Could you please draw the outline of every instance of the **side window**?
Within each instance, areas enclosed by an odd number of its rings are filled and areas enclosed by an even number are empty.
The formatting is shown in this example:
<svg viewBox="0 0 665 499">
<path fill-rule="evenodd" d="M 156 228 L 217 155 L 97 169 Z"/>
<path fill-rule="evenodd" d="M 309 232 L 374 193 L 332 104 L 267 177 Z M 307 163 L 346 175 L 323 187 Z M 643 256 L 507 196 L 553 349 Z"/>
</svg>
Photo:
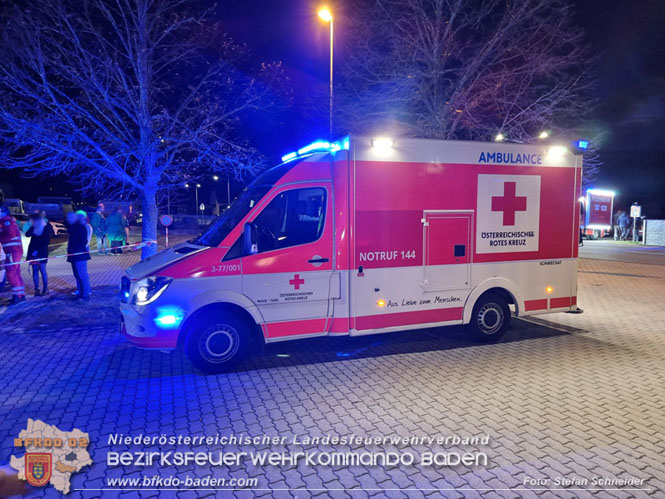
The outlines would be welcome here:
<svg viewBox="0 0 665 499">
<path fill-rule="evenodd" d="M 313 242 L 321 237 L 325 223 L 326 203 L 326 191 L 321 187 L 290 190 L 280 193 L 267 205 L 254 221 L 256 232 L 257 244 L 259 253 Z"/>
<path fill-rule="evenodd" d="M 226 261 L 241 257 L 243 248 L 243 235 L 241 235 L 232 246 L 224 257 L 222 261 Z"/>
</svg>

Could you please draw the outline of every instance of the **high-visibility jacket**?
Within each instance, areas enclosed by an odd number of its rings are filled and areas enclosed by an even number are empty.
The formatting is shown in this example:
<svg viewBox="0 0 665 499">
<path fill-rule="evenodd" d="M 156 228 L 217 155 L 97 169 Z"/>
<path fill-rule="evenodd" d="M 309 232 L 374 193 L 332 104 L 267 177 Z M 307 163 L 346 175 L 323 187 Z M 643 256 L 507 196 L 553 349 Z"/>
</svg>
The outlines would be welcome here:
<svg viewBox="0 0 665 499">
<path fill-rule="evenodd" d="M 13 216 L 8 215 L 0 218 L 0 241 L 6 253 L 9 248 L 16 246 L 22 246 L 20 230 Z"/>
<path fill-rule="evenodd" d="M 25 288 L 21 273 L 20 263 L 22 258 L 23 250 L 20 230 L 14 218 L 8 215 L 0 218 L 0 242 L 6 255 L 6 260 L 4 266 L 9 283 L 13 294 L 20 297 L 24 296 L 25 292 Z"/>
</svg>

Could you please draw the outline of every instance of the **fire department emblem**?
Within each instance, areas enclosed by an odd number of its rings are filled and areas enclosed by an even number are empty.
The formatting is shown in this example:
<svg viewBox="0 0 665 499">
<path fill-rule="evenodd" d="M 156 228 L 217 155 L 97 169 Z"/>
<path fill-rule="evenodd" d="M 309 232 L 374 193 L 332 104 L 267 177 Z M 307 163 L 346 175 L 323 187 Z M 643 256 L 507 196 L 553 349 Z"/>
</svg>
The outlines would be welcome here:
<svg viewBox="0 0 665 499">
<path fill-rule="evenodd" d="M 52 470 L 52 455 L 49 453 L 25 453 L 25 476 L 28 483 L 33 486 L 40 487 L 47 484 L 51 478 Z"/>
</svg>

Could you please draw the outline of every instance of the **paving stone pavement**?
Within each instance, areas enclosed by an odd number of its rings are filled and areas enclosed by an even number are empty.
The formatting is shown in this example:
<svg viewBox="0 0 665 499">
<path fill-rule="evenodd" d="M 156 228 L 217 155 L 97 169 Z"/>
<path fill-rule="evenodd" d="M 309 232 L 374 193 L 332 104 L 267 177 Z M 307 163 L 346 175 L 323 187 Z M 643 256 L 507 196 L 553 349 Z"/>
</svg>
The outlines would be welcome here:
<svg viewBox="0 0 665 499">
<path fill-rule="evenodd" d="M 499 344 L 480 346 L 467 341 L 462 327 L 417 331 L 357 338 L 324 338 L 272 345 L 231 374 L 205 377 L 192 369 L 181 352 L 169 354 L 132 348 L 120 338 L 115 324 L 93 323 L 84 328 L 64 324 L 57 329 L 28 330 L 0 325 L 0 462 L 9 461 L 14 438 L 30 418 L 41 419 L 66 431 L 74 427 L 90 433 L 93 464 L 71 477 L 72 489 L 104 489 L 107 478 L 161 475 L 258 478 L 258 490 L 216 493 L 224 496 L 331 497 L 665 497 L 665 310 L 665 266 L 581 259 L 578 296 L 583 315 L 558 314 L 519 320 Z M 105 461 L 108 450 L 121 451 L 128 447 L 108 445 L 109 434 L 131 435 L 274 435 L 407 436 L 490 435 L 489 445 L 441 447 L 418 445 L 411 447 L 351 445 L 352 450 L 451 450 L 487 452 L 487 466 L 424 467 L 420 466 L 367 467 L 256 466 L 155 468 L 108 467 Z M 594 478 L 643 478 L 649 491 L 522 490 L 524 479 Z M 91 265 L 94 287 L 118 282 L 120 270 L 138 256 L 132 254 L 119 257 L 96 257 Z M 154 497 L 158 491 L 72 491 L 71 497 Z M 276 447 L 225 446 L 223 450 L 315 450 L 315 445 Z M 66 266 L 50 268 L 56 289 L 67 290 Z M 161 491 L 163 497 L 215 496 L 216 491 Z M 51 486 L 34 494 L 60 497 Z M 223 447 L 215 445 L 181 449 L 218 451 Z M 38 312 L 39 298 L 25 305 Z"/>
</svg>

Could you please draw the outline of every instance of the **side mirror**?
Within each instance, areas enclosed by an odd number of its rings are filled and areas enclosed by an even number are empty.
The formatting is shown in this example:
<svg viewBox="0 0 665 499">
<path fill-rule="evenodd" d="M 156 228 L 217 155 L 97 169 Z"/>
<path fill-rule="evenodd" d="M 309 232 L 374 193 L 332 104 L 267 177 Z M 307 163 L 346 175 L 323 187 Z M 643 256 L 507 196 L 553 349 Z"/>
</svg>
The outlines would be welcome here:
<svg viewBox="0 0 665 499">
<path fill-rule="evenodd" d="M 244 225 L 243 234 L 243 255 L 252 255 L 258 253 L 258 247 L 256 235 L 256 230 L 255 225 L 249 222 Z"/>
</svg>

